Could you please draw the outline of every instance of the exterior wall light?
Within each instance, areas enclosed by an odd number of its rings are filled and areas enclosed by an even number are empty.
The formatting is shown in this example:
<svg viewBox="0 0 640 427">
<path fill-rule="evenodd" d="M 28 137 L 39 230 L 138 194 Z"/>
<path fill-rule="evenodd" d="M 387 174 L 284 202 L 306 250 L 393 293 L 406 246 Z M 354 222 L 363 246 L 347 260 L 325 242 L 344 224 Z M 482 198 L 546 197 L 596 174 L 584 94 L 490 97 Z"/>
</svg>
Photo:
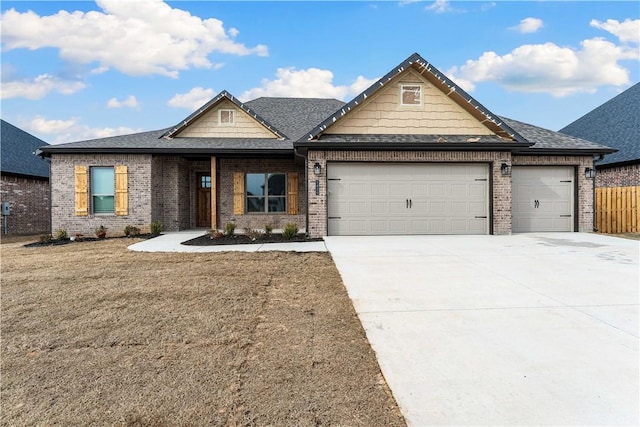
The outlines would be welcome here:
<svg viewBox="0 0 640 427">
<path fill-rule="evenodd" d="M 596 171 L 594 168 L 590 168 L 588 167 L 586 168 L 585 169 L 585 177 L 589 179 L 594 179 L 596 175 Z"/>
<path fill-rule="evenodd" d="M 316 162 L 313 169 L 314 170 L 314 174 L 317 176 L 321 175 L 322 169 L 320 163 Z"/>
<path fill-rule="evenodd" d="M 501 170 L 501 175 L 506 176 L 512 175 L 511 174 L 511 165 L 510 165 L 506 163 L 502 163 L 501 165 L 500 172 Z"/>
</svg>

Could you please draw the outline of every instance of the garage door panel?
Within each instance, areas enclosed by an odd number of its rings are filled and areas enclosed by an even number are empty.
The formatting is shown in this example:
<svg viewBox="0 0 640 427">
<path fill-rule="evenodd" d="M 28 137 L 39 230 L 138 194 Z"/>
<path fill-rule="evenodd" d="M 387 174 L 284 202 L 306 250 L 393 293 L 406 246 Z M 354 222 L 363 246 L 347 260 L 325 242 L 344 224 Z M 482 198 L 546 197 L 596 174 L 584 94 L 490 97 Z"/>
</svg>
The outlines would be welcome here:
<svg viewBox="0 0 640 427">
<path fill-rule="evenodd" d="M 522 166 L 512 168 L 512 227 L 514 232 L 569 231 L 574 231 L 574 168 L 561 166 L 542 166 L 526 167 Z"/>
<path fill-rule="evenodd" d="M 329 234 L 470 234 L 487 234 L 489 230 L 488 195 L 488 183 L 489 169 L 487 164 L 397 164 L 331 163 L 327 164 L 328 190 Z M 358 210 L 343 208 L 345 200 L 349 200 L 348 207 L 353 200 L 361 203 Z M 476 219 L 477 215 L 485 218 Z"/>
</svg>

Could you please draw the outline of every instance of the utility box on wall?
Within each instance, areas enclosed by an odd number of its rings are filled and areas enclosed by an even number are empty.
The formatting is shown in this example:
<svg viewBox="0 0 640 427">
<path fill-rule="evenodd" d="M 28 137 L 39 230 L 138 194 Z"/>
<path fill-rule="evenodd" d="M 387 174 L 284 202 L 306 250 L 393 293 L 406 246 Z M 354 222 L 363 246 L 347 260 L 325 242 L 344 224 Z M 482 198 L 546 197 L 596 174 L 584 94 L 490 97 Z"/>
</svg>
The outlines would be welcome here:
<svg viewBox="0 0 640 427">
<path fill-rule="evenodd" d="M 4 216 L 9 216 L 11 212 L 11 207 L 10 202 L 2 202 L 1 207 L 1 214 Z"/>
</svg>

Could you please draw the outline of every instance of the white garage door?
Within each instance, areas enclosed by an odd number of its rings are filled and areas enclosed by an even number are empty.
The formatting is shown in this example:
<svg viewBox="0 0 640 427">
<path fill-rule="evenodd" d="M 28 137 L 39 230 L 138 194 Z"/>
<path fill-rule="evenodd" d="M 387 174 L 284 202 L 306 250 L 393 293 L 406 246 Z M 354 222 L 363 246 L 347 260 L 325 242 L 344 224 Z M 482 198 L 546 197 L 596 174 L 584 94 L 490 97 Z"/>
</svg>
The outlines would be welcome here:
<svg viewBox="0 0 640 427">
<path fill-rule="evenodd" d="M 573 167 L 528 167 L 522 166 L 512 168 L 512 224 L 513 232 L 538 232 L 557 231 L 561 232 L 574 231 L 574 186 L 575 176 Z"/>
<path fill-rule="evenodd" d="M 328 189 L 328 235 L 392 235 L 415 234 L 489 234 L 488 164 L 403 164 L 365 163 L 329 163 L 327 167 Z"/>
</svg>

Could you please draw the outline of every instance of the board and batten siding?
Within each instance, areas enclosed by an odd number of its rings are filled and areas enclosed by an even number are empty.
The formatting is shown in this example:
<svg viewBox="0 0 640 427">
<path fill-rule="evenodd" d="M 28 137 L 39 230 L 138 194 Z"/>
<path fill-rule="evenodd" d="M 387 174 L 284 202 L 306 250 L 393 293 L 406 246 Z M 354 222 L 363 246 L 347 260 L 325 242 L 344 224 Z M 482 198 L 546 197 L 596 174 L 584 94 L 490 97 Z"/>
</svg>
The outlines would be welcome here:
<svg viewBox="0 0 640 427">
<path fill-rule="evenodd" d="M 451 99 L 413 70 L 409 69 L 394 82 L 381 89 L 358 107 L 326 130 L 323 134 L 411 134 L 434 135 L 494 135 L 491 131 Z M 422 86 L 423 96 L 423 102 L 421 106 L 401 106 L 400 101 L 400 89 L 402 85 L 411 85 L 418 84 Z"/>
<path fill-rule="evenodd" d="M 259 123 L 252 117 L 229 101 L 226 100 L 221 102 L 188 125 L 187 127 L 176 135 L 180 137 L 222 137 L 245 138 L 276 138 L 278 137 Z M 232 125 L 219 123 L 219 110 L 231 110 L 235 111 L 235 123 Z"/>
</svg>

